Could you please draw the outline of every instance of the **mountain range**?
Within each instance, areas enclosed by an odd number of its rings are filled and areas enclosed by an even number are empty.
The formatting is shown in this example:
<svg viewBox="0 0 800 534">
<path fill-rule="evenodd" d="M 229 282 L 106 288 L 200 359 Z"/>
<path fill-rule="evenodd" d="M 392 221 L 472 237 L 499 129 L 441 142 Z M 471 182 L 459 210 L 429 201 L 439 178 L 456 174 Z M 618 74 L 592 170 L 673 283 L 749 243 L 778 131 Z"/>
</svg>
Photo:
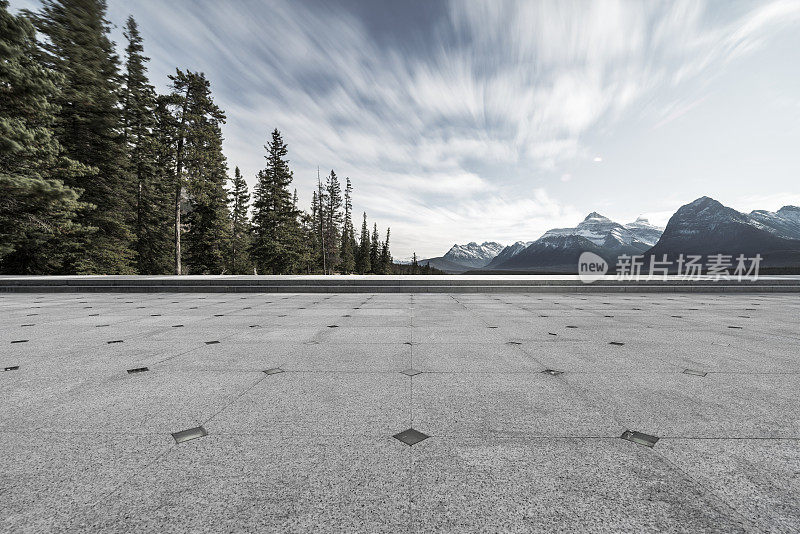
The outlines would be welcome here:
<svg viewBox="0 0 800 534">
<path fill-rule="evenodd" d="M 717 254 L 754 256 L 761 253 L 763 267 L 800 266 L 800 207 L 785 206 L 776 212 L 757 210 L 747 214 L 736 211 L 708 197 L 702 197 L 677 210 L 663 229 L 640 217 L 632 223 L 620 224 L 593 211 L 574 228 L 557 228 L 546 231 L 539 239 L 532 241 L 520 241 L 504 247 L 496 242 L 472 243 L 465 245 L 455 245 L 443 256 L 419 261 L 450 273 L 460 273 L 472 270 L 493 271 L 575 273 L 580 253 L 590 251 L 602 257 L 613 267 L 620 255 L 641 255 L 647 257 L 654 255 L 659 259 L 665 254 L 672 260 L 680 254 L 705 256 Z"/>
</svg>

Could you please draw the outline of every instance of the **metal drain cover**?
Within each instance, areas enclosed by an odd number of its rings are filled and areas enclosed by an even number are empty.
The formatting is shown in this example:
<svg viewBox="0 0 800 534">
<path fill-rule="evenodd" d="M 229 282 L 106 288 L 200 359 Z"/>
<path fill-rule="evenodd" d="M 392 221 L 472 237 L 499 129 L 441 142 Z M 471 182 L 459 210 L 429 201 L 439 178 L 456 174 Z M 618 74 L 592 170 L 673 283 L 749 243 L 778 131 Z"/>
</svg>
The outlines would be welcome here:
<svg viewBox="0 0 800 534">
<path fill-rule="evenodd" d="M 198 427 L 192 428 L 174 433 L 172 435 L 174 439 L 176 444 L 206 436 L 209 435 L 202 425 Z"/>
<path fill-rule="evenodd" d="M 407 445 L 412 446 L 428 438 L 429 436 L 419 431 L 412 428 L 410 428 L 392 436 L 396 439 L 402 442 Z"/>
<path fill-rule="evenodd" d="M 650 435 L 635 431 L 626 430 L 621 436 L 621 440 L 622 439 L 633 442 L 634 443 L 652 448 L 660 438 Z"/>
<path fill-rule="evenodd" d="M 689 369 L 685 369 L 682 373 L 684 374 L 703 377 L 707 376 L 707 372 L 705 372 L 697 370 Z"/>
</svg>

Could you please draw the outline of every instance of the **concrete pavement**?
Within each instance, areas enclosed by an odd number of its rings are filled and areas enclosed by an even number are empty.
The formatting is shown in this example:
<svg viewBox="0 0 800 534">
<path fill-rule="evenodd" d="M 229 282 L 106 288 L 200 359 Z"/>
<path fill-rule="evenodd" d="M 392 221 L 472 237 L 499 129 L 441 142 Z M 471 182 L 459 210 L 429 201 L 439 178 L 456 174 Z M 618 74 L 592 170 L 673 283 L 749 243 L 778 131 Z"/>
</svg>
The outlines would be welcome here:
<svg viewBox="0 0 800 534">
<path fill-rule="evenodd" d="M 800 301 L 792 294 L 445 294 L 28 293 L 0 295 L 0 532 L 635 532 L 800 532 L 800 328 Z M 627 429 L 659 437 L 652 448 L 620 438 Z M 410 446 L 392 437 L 411 427 L 430 437 Z M 176 444 L 173 433 L 202 426 L 208 435 Z"/>
</svg>

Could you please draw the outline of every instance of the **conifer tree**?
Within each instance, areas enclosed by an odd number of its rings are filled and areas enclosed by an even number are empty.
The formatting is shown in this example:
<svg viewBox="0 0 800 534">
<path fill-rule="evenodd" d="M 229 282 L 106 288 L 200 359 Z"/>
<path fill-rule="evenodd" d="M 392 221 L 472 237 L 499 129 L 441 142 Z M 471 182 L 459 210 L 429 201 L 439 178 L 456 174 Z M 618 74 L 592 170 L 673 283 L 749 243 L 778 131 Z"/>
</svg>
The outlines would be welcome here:
<svg viewBox="0 0 800 534">
<path fill-rule="evenodd" d="M 327 262 L 327 253 L 325 245 L 326 226 L 327 216 L 326 218 L 327 194 L 319 175 L 319 167 L 317 170 L 317 184 L 316 199 L 317 203 L 316 218 L 317 220 L 315 237 L 318 253 L 315 259 L 317 264 L 317 268 L 322 270 L 323 275 L 328 273 Z"/>
<path fill-rule="evenodd" d="M 36 27 L 47 38 L 40 41 L 39 56 L 44 65 L 60 74 L 59 89 L 55 100 L 59 107 L 54 124 L 55 135 L 69 158 L 94 168 L 96 173 L 74 175 L 64 179 L 67 186 L 83 190 L 81 200 L 92 204 L 96 209 L 80 212 L 78 219 L 80 223 L 98 229 L 77 245 L 77 253 L 66 268 L 74 272 L 131 273 L 134 258 L 132 224 L 134 217 L 133 191 L 127 178 L 128 171 L 122 139 L 119 97 L 121 90 L 117 56 L 108 34 L 111 27 L 106 19 L 106 4 L 104 0 L 44 0 L 40 13 L 29 13 Z"/>
<path fill-rule="evenodd" d="M 176 157 L 175 149 L 178 132 L 177 120 L 171 110 L 172 95 L 161 95 L 156 97 L 153 119 L 151 155 L 153 159 L 153 171 L 152 180 L 145 183 L 145 188 L 142 192 L 142 214 L 143 218 L 141 242 L 137 259 L 140 274 L 168 274 L 175 271 L 175 252 L 174 231 L 175 219 L 174 198 L 176 187 L 175 165 Z"/>
<path fill-rule="evenodd" d="M 154 88 L 147 79 L 146 64 L 149 59 L 143 55 L 142 39 L 135 20 L 130 16 L 125 25 L 124 35 L 128 42 L 125 52 L 125 68 L 122 98 L 123 138 L 128 157 L 128 176 L 135 185 L 136 206 L 135 227 L 136 268 L 140 274 L 162 272 L 161 261 L 153 255 L 155 251 L 163 247 L 163 242 L 156 242 L 161 236 L 157 228 L 165 223 L 163 216 L 164 205 L 161 200 L 166 192 L 161 184 L 157 182 L 163 177 L 158 174 L 155 160 L 157 147 L 153 134 L 156 121 L 156 96 Z"/>
<path fill-rule="evenodd" d="M 390 234 L 390 230 L 391 229 L 387 228 L 386 239 L 381 245 L 380 260 L 379 259 L 380 267 L 380 274 L 391 274 L 391 269 L 392 259 L 389 246 Z"/>
<path fill-rule="evenodd" d="M 342 228 L 342 233 L 340 241 L 341 245 L 341 261 L 340 270 L 345 273 L 352 273 L 355 268 L 354 230 L 352 220 L 352 199 L 351 201 L 352 187 L 349 177 L 346 180 L 346 184 L 344 196 L 344 218 Z"/>
<path fill-rule="evenodd" d="M 342 210 L 342 196 L 341 187 L 337 176 L 332 169 L 327 179 L 325 187 L 325 214 L 323 235 L 325 243 L 325 253 L 328 271 L 332 272 L 340 266 L 341 262 L 341 242 L 343 217 Z"/>
<path fill-rule="evenodd" d="M 298 208 L 298 196 L 296 188 L 293 195 L 293 208 L 296 215 L 296 223 L 298 228 L 299 236 L 297 248 L 298 252 L 297 264 L 293 271 L 294 272 L 310 274 L 313 268 L 313 249 L 314 235 L 311 222 L 311 216 Z"/>
<path fill-rule="evenodd" d="M 231 223 L 230 270 L 232 274 L 243 274 L 252 273 L 249 260 L 250 224 L 248 217 L 248 210 L 250 198 L 246 183 L 237 165 L 235 169 L 229 198 L 231 213 Z"/>
<path fill-rule="evenodd" d="M 370 250 L 370 235 L 367 223 L 367 219 L 366 212 L 364 212 L 359 244 L 356 257 L 356 272 L 359 274 L 366 274 L 371 271 Z"/>
<path fill-rule="evenodd" d="M 77 200 L 81 192 L 64 185 L 65 180 L 74 183 L 92 170 L 64 156 L 62 149 L 51 130 L 59 110 L 53 101 L 57 99 L 60 78 L 55 72 L 39 64 L 36 57 L 36 39 L 33 26 L 26 17 L 10 15 L 7 0 L 0 0 L 0 108 L 0 272 L 16 274 L 48 274 L 65 272 L 64 263 L 72 252 L 70 243 L 86 240 L 88 231 L 74 222 L 77 212 L 88 207 Z"/>
<path fill-rule="evenodd" d="M 289 188 L 293 178 L 286 157 L 288 150 L 277 128 L 272 133 L 270 143 L 264 147 L 267 151 L 267 167 L 258 173 L 254 191 L 253 212 L 253 239 L 250 251 L 251 258 L 259 273 L 282 274 L 292 273 L 299 269 L 300 254 L 299 249 L 303 236 Z"/>
<path fill-rule="evenodd" d="M 187 244 L 186 261 L 191 271 L 197 273 L 222 273 L 225 269 L 224 255 L 229 240 L 226 184 L 227 166 L 222 150 L 221 124 L 225 123 L 225 115 L 213 101 L 209 82 L 203 73 L 186 72 L 176 69 L 176 74 L 169 77 L 172 83 L 172 91 L 169 102 L 175 116 L 175 169 L 172 181 L 174 186 L 173 202 L 174 226 L 174 260 L 175 274 L 182 274 L 182 237 L 185 226 Z M 184 210 L 186 214 L 186 224 L 181 220 Z"/>
<path fill-rule="evenodd" d="M 230 239 L 229 214 L 227 205 L 228 195 L 226 188 L 227 176 L 227 163 L 222 150 L 221 124 L 225 122 L 225 116 L 211 99 L 209 83 L 201 73 L 197 80 L 200 89 L 193 104 L 201 107 L 191 112 L 201 120 L 193 124 L 185 147 L 186 177 L 188 204 L 187 215 L 188 229 L 186 234 L 187 248 L 186 261 L 191 273 L 204 274 L 219 274 L 226 271 L 225 258 Z"/>
<path fill-rule="evenodd" d="M 371 272 L 375 274 L 380 274 L 380 245 L 379 236 L 377 228 L 377 223 L 374 223 L 374 225 L 369 248 L 369 255 L 371 268 Z"/>
</svg>

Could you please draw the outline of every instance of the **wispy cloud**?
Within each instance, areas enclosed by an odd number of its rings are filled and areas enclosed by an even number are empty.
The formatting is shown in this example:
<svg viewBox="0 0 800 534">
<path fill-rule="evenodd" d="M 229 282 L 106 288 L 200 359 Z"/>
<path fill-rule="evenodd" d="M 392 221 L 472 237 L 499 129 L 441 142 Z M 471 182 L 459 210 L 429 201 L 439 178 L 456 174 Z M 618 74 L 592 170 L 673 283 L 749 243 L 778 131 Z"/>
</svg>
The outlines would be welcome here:
<svg viewBox="0 0 800 534">
<path fill-rule="evenodd" d="M 236 2 L 142 0 L 133 4 L 111 0 L 110 17 L 120 25 L 130 10 L 139 20 L 155 78 L 162 83 L 175 66 L 205 71 L 228 118 L 225 149 L 231 166 L 239 165 L 251 182 L 261 165 L 267 131 L 277 126 L 284 133 L 302 202 L 308 202 L 318 167 L 353 178 L 357 211 L 367 210 L 383 226 L 391 224 L 395 255 L 437 255 L 455 241 L 493 239 L 509 241 L 534 239 L 550 227 L 575 224 L 582 216 L 573 206 L 592 202 L 566 193 L 566 187 L 580 188 L 581 175 L 575 168 L 600 156 L 589 140 L 609 133 L 625 121 L 649 121 L 649 127 L 668 124 L 705 102 L 702 90 L 690 91 L 690 99 L 675 89 L 688 84 L 701 85 L 725 69 L 726 65 L 763 47 L 775 29 L 798 24 L 800 1 L 711 5 L 700 0 L 653 2 L 552 0 L 526 2 L 497 0 L 420 4 L 407 8 L 426 12 L 412 20 L 384 20 L 376 5 L 314 1 Z"/>
</svg>

